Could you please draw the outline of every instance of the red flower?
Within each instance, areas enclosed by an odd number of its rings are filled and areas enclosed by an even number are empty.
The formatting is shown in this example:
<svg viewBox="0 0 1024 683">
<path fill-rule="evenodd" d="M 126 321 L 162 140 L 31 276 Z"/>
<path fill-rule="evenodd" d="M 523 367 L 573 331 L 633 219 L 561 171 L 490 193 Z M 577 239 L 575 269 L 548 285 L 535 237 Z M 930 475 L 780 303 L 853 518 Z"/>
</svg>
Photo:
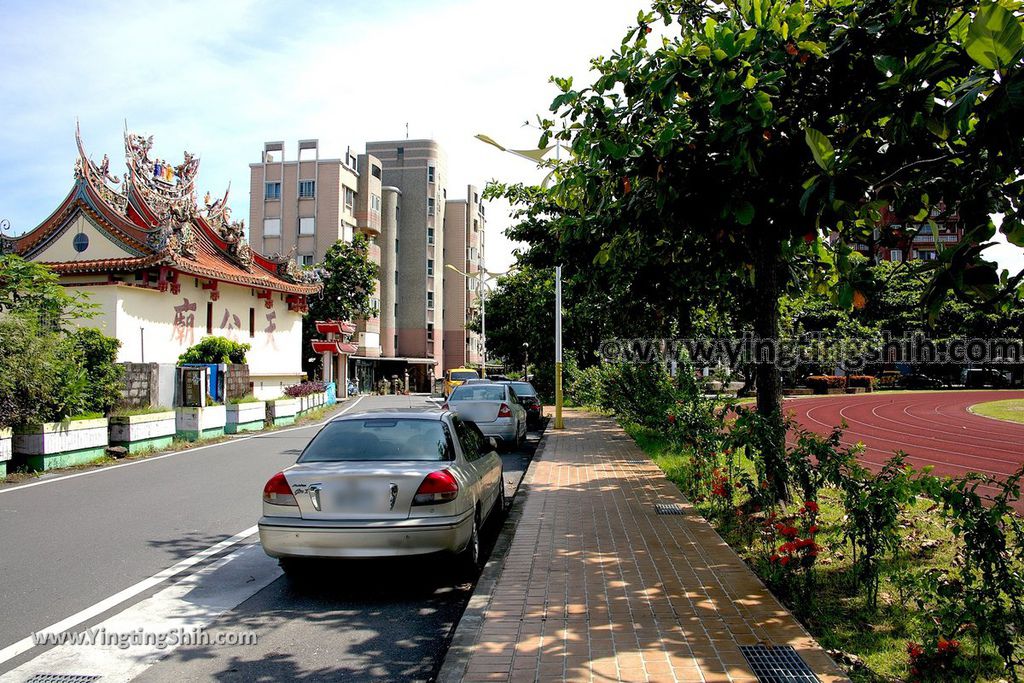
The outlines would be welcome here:
<svg viewBox="0 0 1024 683">
<path fill-rule="evenodd" d="M 808 529 L 809 534 L 816 534 L 819 528 L 816 524 L 812 524 Z"/>
<path fill-rule="evenodd" d="M 956 639 L 947 640 L 941 637 L 940 637 L 937 644 L 937 648 L 940 653 L 955 653 L 959 648 L 959 643 Z"/>
<path fill-rule="evenodd" d="M 669 423 L 670 424 L 674 424 L 676 421 L 676 416 L 673 414 L 668 414 L 667 419 Z"/>
<path fill-rule="evenodd" d="M 914 642 L 907 642 L 907 651 L 912 661 L 920 657 L 924 654 L 924 650 L 922 646 Z"/>
<path fill-rule="evenodd" d="M 790 556 L 782 556 L 779 561 L 783 566 L 787 566 L 790 560 Z"/>
<path fill-rule="evenodd" d="M 799 51 L 795 45 L 790 41 L 786 46 L 786 51 L 789 55 L 793 56 L 797 55 Z"/>
<path fill-rule="evenodd" d="M 809 511 L 815 513 L 815 514 L 819 512 L 819 507 L 817 502 L 813 501 L 805 501 L 804 507 Z"/>
</svg>

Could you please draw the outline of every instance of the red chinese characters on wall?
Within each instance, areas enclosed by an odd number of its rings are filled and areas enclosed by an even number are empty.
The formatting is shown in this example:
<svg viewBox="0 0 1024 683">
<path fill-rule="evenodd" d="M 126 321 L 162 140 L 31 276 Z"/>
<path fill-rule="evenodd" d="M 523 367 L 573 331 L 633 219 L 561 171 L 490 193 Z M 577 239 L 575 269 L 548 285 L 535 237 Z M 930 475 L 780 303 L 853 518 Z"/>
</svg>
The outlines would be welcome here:
<svg viewBox="0 0 1024 683">
<path fill-rule="evenodd" d="M 225 308 L 224 316 L 220 324 L 222 330 L 225 337 L 236 342 L 240 341 L 240 332 L 242 325 L 240 317 L 236 314 L 232 314 L 229 309 Z"/>
<path fill-rule="evenodd" d="M 276 311 L 272 311 L 266 314 L 266 317 L 268 324 L 264 331 L 265 335 L 265 343 L 268 348 L 274 351 L 279 351 L 273 334 L 276 330 Z"/>
<path fill-rule="evenodd" d="M 194 340 L 194 334 L 195 312 L 197 308 L 196 302 L 190 302 L 188 298 L 183 298 L 183 303 L 173 308 L 174 312 L 172 323 L 171 339 L 182 345 L 192 346 Z"/>
</svg>

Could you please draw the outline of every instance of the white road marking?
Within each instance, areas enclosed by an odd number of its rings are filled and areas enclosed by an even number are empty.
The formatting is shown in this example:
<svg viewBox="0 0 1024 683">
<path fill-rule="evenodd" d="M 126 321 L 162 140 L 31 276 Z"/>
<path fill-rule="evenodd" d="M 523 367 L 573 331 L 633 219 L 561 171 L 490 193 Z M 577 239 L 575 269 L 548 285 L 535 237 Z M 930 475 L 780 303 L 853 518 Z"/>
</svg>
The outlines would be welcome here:
<svg viewBox="0 0 1024 683">
<path fill-rule="evenodd" d="M 331 420 L 349 411 L 363 399 L 365 395 L 359 395 L 351 404 L 322 422 L 279 430 L 262 434 L 256 434 L 219 443 L 196 447 L 124 463 L 66 475 L 10 487 L 0 488 L 0 494 L 15 492 L 38 486 L 65 481 L 76 478 L 105 473 L 125 467 L 153 462 L 166 458 L 194 453 L 199 451 L 238 443 L 249 440 L 262 438 L 283 433 L 322 426 Z"/>
<path fill-rule="evenodd" d="M 275 561 L 265 555 L 257 543 L 242 548 L 102 622 L 94 627 L 99 635 L 98 640 L 107 639 L 97 644 L 58 645 L 0 677 L 0 682 L 21 682 L 38 673 L 71 672 L 102 676 L 103 681 L 130 681 L 179 647 L 169 639 L 161 649 L 155 640 L 147 644 L 132 644 L 124 649 L 117 646 L 117 639 L 125 634 L 175 634 L 191 637 L 197 630 L 206 628 L 219 616 L 240 604 L 279 577 L 282 573 Z M 190 644 L 202 648 L 218 647 L 212 639 L 215 634 L 207 634 L 211 639 L 211 645 Z M 241 636 L 241 631 L 234 631 L 231 636 Z"/>
<path fill-rule="evenodd" d="M 258 526 L 252 526 L 227 539 L 211 546 L 95 604 L 42 630 L 54 633 L 68 631 L 133 597 L 140 594 L 212 556 L 247 539 L 258 531 Z M 0 664 L 5 662 L 35 647 L 35 640 L 30 635 L 0 650 Z"/>
</svg>

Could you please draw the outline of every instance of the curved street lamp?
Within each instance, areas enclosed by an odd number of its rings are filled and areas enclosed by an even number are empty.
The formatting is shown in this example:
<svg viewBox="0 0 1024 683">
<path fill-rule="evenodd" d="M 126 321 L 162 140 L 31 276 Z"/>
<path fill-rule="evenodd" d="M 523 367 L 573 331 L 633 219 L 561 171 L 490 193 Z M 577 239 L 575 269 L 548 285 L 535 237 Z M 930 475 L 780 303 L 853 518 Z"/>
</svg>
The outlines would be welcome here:
<svg viewBox="0 0 1024 683">
<path fill-rule="evenodd" d="M 493 273 L 481 267 L 477 273 L 468 273 L 461 270 L 454 265 L 449 263 L 444 266 L 469 280 L 475 279 L 479 283 L 477 291 L 481 306 L 481 352 L 482 366 L 485 379 L 487 372 L 486 365 L 487 361 L 486 342 L 486 299 L 484 296 L 484 288 L 488 291 L 492 291 L 492 286 L 486 281 L 495 279 L 511 271 Z"/>
<path fill-rule="evenodd" d="M 561 265 L 555 266 L 556 282 L 555 341 L 555 429 L 564 429 L 562 414 L 563 399 L 562 384 L 562 339 L 561 318 L 562 314 L 561 297 Z M 557 139 L 554 145 L 543 148 L 523 150 L 510 149 L 500 144 L 492 138 L 483 134 L 476 134 L 476 139 L 493 146 L 504 152 L 532 161 L 539 166 L 543 161 L 544 156 L 555 148 L 556 160 L 560 158 L 561 143 Z M 542 185 L 546 186 L 554 171 L 544 179 Z"/>
</svg>

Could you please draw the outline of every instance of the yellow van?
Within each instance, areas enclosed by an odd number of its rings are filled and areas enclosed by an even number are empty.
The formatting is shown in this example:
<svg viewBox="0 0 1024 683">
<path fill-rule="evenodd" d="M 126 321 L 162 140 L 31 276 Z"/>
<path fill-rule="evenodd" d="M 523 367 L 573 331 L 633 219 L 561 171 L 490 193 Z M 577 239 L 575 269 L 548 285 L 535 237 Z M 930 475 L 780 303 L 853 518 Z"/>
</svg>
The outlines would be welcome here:
<svg viewBox="0 0 1024 683">
<path fill-rule="evenodd" d="M 446 371 L 444 385 L 444 396 L 448 397 L 454 389 L 468 379 L 480 379 L 481 375 L 478 370 L 470 368 L 454 368 Z"/>
</svg>

